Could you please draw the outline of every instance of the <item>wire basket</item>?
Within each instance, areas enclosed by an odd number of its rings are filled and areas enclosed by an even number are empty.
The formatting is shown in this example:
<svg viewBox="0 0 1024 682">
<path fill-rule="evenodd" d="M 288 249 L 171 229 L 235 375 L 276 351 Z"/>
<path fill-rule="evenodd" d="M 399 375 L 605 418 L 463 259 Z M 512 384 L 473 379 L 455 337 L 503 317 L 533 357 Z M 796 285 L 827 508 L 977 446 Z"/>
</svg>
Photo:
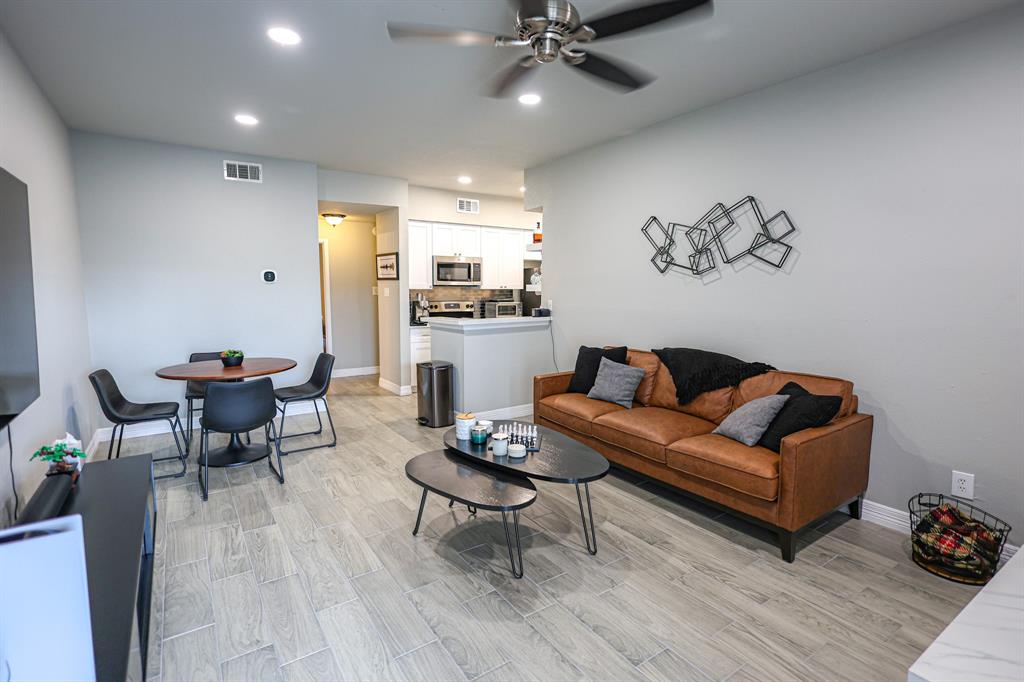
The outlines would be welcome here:
<svg viewBox="0 0 1024 682">
<path fill-rule="evenodd" d="M 970 585 L 985 585 L 998 567 L 1005 542 L 1011 530 L 1009 524 L 979 508 L 955 498 L 935 493 L 919 493 L 908 501 L 911 528 L 913 560 L 924 569 L 949 580 Z"/>
</svg>

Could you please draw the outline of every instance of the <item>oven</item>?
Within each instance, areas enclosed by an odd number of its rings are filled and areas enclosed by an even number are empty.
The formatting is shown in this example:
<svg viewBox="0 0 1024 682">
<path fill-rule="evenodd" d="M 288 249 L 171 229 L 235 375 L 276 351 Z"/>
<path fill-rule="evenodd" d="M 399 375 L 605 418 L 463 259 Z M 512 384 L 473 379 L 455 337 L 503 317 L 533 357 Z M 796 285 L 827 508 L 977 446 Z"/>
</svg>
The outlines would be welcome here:
<svg viewBox="0 0 1024 682">
<path fill-rule="evenodd" d="M 476 257 L 434 256 L 433 261 L 433 286 L 481 286 L 481 259 Z"/>
</svg>

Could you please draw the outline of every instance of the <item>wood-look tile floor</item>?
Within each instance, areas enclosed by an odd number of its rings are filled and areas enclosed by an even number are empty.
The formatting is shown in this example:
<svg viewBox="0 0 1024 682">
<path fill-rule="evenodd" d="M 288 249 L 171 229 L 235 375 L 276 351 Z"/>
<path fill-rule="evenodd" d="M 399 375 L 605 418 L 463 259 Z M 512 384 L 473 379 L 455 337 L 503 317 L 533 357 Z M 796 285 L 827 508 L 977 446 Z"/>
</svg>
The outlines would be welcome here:
<svg viewBox="0 0 1024 682">
<path fill-rule="evenodd" d="M 539 500 L 523 514 L 525 579 L 510 578 L 500 518 L 482 511 L 477 518 L 431 494 L 419 537 L 410 535 L 421 490 L 404 477 L 404 462 L 423 451 L 440 448 L 442 432 L 415 425 L 415 396 L 399 398 L 376 387 L 376 377 L 334 380 L 329 398 L 339 438 L 338 446 L 286 457 L 284 486 L 271 479 L 266 461 L 236 470 L 211 470 L 211 499 L 200 501 L 193 456 L 186 478 L 158 481 L 159 512 L 148 677 L 163 680 L 566 680 L 904 680 L 908 666 L 974 594 L 974 590 L 927 575 L 910 562 L 907 536 L 837 512 L 803 536 L 796 563 L 786 564 L 764 531 L 620 471 L 591 486 L 600 552 L 592 557 L 584 550 L 574 488 L 538 482 Z M 169 435 L 125 440 L 123 453 L 169 453 Z M 310 413 L 289 421 L 289 430 L 316 426 Z"/>
</svg>

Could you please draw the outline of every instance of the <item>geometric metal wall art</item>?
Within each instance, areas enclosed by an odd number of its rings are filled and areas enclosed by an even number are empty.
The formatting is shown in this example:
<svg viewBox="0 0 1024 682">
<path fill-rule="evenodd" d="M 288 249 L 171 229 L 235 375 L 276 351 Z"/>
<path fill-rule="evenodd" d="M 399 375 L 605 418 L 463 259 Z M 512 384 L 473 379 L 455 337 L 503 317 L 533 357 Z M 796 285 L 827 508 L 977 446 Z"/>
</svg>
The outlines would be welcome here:
<svg viewBox="0 0 1024 682">
<path fill-rule="evenodd" d="M 769 219 L 765 219 L 755 198 L 748 195 L 728 208 L 719 202 L 692 226 L 678 223 L 669 223 L 667 229 L 654 215 L 643 225 L 642 232 L 656 251 L 651 261 L 659 272 L 664 273 L 670 268 L 675 268 L 696 276 L 701 276 L 717 269 L 717 261 L 728 264 L 750 256 L 778 269 L 783 267 L 793 248 L 783 241 L 796 230 L 786 212 L 780 211 Z M 674 252 L 682 234 L 692 250 L 683 262 L 677 260 Z M 752 236 L 748 243 L 742 232 Z M 741 223 L 749 229 L 742 230 Z"/>
</svg>

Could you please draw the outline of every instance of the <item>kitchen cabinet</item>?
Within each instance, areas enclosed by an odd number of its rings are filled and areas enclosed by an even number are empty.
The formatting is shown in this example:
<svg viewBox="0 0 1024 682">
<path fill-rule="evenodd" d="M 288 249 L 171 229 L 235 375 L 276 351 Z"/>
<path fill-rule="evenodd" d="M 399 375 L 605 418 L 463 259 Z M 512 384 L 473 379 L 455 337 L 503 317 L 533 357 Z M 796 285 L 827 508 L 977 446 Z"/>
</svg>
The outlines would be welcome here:
<svg viewBox="0 0 1024 682">
<path fill-rule="evenodd" d="M 417 221 L 408 221 L 408 230 L 409 276 L 409 289 L 432 289 L 433 274 L 432 269 L 432 241 L 433 224 Z"/>
<path fill-rule="evenodd" d="M 432 255 L 439 256 L 455 256 L 480 257 L 480 236 L 481 228 L 477 226 L 438 223 L 434 223 L 432 231 Z"/>
<path fill-rule="evenodd" d="M 410 342 L 411 378 L 411 385 L 417 386 L 417 363 L 430 361 L 431 357 L 431 331 L 429 327 L 410 327 Z"/>
<path fill-rule="evenodd" d="M 482 228 L 480 232 L 480 250 L 482 262 L 482 270 L 481 289 L 523 289 L 523 238 L 520 230 L 499 228 Z"/>
</svg>

